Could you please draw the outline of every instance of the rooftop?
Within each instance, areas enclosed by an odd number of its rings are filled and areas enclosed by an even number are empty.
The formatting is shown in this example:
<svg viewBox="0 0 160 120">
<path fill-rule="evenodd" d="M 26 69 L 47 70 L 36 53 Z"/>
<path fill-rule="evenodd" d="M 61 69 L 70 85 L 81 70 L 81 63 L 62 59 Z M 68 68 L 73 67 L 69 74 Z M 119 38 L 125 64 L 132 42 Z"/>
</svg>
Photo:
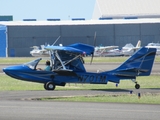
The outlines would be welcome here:
<svg viewBox="0 0 160 120">
<path fill-rule="evenodd" d="M 101 17 L 116 17 L 121 18 L 131 16 L 137 16 L 143 18 L 152 18 L 159 17 L 160 19 L 160 9 L 159 4 L 160 6 L 160 0 L 96 0 L 95 6 L 93 14 L 93 19 L 99 19 Z"/>
<path fill-rule="evenodd" d="M 53 25 L 88 25 L 103 24 L 134 24 L 149 23 L 160 23 L 160 17 L 158 20 L 158 18 L 156 19 L 119 19 L 103 20 L 92 20 L 76 21 L 68 21 L 70 20 L 66 21 L 0 21 L 0 25 L 13 26 L 35 26 L 50 25 L 50 26 Z"/>
</svg>

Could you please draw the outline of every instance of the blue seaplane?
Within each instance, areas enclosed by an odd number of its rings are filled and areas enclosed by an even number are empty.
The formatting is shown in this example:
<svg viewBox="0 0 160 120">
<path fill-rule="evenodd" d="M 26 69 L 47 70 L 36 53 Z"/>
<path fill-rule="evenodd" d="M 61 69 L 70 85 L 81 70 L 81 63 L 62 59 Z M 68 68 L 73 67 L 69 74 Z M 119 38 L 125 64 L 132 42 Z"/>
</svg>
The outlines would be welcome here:
<svg viewBox="0 0 160 120">
<path fill-rule="evenodd" d="M 44 88 L 47 90 L 54 90 L 56 86 L 65 86 L 67 82 L 68 83 L 79 83 L 100 84 L 106 84 L 109 82 L 120 83 L 120 80 L 131 80 L 136 83 L 135 84 L 135 88 L 139 90 L 140 86 L 137 82 L 136 79 L 137 76 L 149 76 L 151 72 L 155 57 L 156 53 L 156 49 L 154 48 L 149 48 L 143 47 L 141 48 L 135 53 L 130 57 L 125 62 L 115 69 L 109 71 L 99 72 L 87 72 L 84 66 L 84 62 L 83 57 L 88 55 L 92 56 L 91 60 L 92 62 L 94 51 L 94 47 L 89 45 L 80 43 L 76 43 L 68 46 L 47 46 L 44 48 L 50 52 L 51 70 L 48 71 L 44 70 L 37 70 L 37 66 L 41 59 L 42 58 L 39 58 L 33 61 L 19 65 L 6 67 L 7 68 L 3 68 L 3 71 L 9 76 L 17 79 L 26 81 L 31 82 L 35 82 L 44 84 Z"/>
</svg>

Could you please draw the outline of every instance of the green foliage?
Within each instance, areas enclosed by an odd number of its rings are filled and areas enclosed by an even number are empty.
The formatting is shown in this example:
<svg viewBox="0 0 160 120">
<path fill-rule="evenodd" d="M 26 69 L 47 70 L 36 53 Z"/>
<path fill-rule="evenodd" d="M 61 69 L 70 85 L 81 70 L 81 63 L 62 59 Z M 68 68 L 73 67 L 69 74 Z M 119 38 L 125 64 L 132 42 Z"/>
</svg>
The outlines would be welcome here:
<svg viewBox="0 0 160 120">
<path fill-rule="evenodd" d="M 66 86 L 64 87 L 59 87 L 57 86 L 55 90 L 107 90 L 124 89 L 136 89 L 134 88 L 135 84 L 132 81 L 128 80 L 123 80 L 118 86 L 116 89 L 115 83 L 108 82 L 108 84 L 66 84 Z M 44 90 L 43 85 L 44 84 L 29 82 L 23 81 L 12 78 L 4 74 L 1 74 L 0 77 L 0 91 L 8 90 Z M 148 76 L 146 77 L 138 77 L 137 80 L 138 82 L 141 86 L 141 88 L 160 88 L 160 80 L 159 76 Z"/>
<path fill-rule="evenodd" d="M 6 75 L 2 75 L 1 73 L 0 78 L 0 91 L 10 91 L 25 90 L 43 90 L 43 86 L 42 84 L 27 82 L 15 79 L 10 77 Z"/>
<path fill-rule="evenodd" d="M 143 103 L 156 104 L 160 104 L 160 94 L 154 94 L 148 93 L 142 94 L 140 99 L 139 99 L 137 94 L 134 94 L 130 95 L 129 92 L 125 94 L 118 94 L 115 92 L 113 93 L 101 95 L 89 96 L 91 95 L 85 96 L 79 96 L 63 97 L 47 98 L 43 98 L 38 100 L 45 100 L 64 101 L 72 101 L 99 102 L 109 102 L 128 103 Z M 64 87 L 56 87 L 55 91 L 56 90 L 100 90 L 109 91 L 111 92 L 115 90 L 120 91 L 126 90 L 128 89 L 135 90 L 134 85 L 134 83 L 128 80 L 127 81 L 123 80 L 125 81 L 121 81 L 121 82 L 117 88 L 114 83 L 110 83 L 110 81 L 107 85 L 93 84 L 68 84 Z M 29 82 L 18 80 L 15 79 L 10 77 L 3 74 L 1 74 L 0 77 L 0 91 L 9 91 L 28 90 L 44 90 L 43 85 L 43 84 Z M 159 76 L 149 76 L 147 77 L 138 77 L 137 80 L 138 82 L 141 86 L 141 88 L 160 89 L 160 80 Z"/>
<path fill-rule="evenodd" d="M 59 101 L 65 101 L 82 102 L 104 102 L 121 103 L 135 103 L 152 104 L 160 104 L 160 94 L 153 94 L 149 93 L 145 94 L 142 94 L 139 98 L 137 94 L 116 94 L 114 93 L 109 95 L 108 94 L 104 95 L 100 95 L 90 96 L 91 95 L 85 96 L 78 96 L 62 97 L 57 97 L 43 98 L 38 100 L 42 100 Z"/>
</svg>

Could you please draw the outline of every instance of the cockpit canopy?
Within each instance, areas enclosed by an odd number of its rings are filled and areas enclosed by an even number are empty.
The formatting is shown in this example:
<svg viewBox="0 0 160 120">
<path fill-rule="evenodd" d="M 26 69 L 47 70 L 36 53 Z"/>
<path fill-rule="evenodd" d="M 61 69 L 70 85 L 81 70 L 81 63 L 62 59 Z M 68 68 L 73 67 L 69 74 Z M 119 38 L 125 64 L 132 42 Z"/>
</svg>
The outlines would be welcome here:
<svg viewBox="0 0 160 120">
<path fill-rule="evenodd" d="M 36 67 L 40 61 L 41 59 L 42 61 L 42 58 L 38 58 L 38 59 L 28 62 L 29 63 L 24 63 L 24 65 L 28 66 L 30 68 L 35 70 L 36 68 Z"/>
</svg>

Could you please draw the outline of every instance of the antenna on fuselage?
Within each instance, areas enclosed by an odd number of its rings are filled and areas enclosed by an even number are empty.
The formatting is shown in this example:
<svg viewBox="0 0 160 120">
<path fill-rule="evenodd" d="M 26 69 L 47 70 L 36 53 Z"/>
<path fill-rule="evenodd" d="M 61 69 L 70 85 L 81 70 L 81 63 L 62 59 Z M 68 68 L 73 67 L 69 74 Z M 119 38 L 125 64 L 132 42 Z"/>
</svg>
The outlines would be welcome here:
<svg viewBox="0 0 160 120">
<path fill-rule="evenodd" d="M 55 44 L 59 39 L 61 36 L 59 36 L 52 45 L 56 45 Z"/>
</svg>

